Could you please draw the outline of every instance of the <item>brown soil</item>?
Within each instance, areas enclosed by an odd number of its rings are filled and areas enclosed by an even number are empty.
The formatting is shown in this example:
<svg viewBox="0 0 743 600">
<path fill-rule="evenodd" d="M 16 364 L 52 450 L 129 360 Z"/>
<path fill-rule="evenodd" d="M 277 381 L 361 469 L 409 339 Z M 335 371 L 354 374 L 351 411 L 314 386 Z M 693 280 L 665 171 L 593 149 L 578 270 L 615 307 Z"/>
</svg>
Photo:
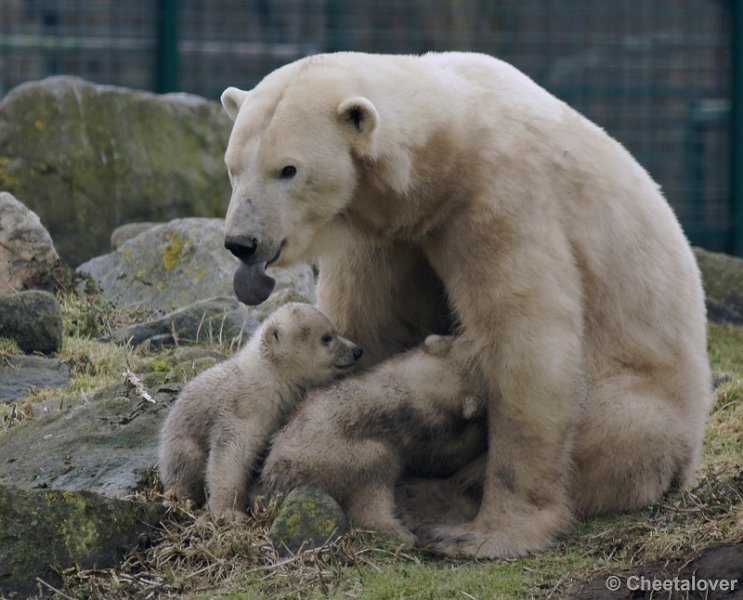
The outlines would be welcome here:
<svg viewBox="0 0 743 600">
<path fill-rule="evenodd" d="M 706 549 L 697 555 L 686 558 L 653 563 L 626 571 L 600 574 L 585 582 L 576 584 L 566 597 L 576 600 L 639 600 L 643 599 L 672 600 L 722 600 L 743 599 L 743 541 L 736 544 L 718 546 Z M 616 586 L 619 581 L 618 590 L 608 589 Z"/>
</svg>

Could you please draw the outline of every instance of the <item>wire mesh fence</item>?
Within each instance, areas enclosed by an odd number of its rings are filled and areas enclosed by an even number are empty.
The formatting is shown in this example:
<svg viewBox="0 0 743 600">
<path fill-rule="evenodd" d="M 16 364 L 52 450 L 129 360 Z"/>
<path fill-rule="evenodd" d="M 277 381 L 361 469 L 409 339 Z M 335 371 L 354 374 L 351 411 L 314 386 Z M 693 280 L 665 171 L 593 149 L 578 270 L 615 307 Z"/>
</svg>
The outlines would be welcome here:
<svg viewBox="0 0 743 600">
<path fill-rule="evenodd" d="M 712 249 L 730 250 L 735 238 L 731 180 L 731 116 L 733 29 L 731 16 L 735 0 L 482 0 L 128 0 L 1 0 L 0 5 L 0 96 L 20 82 L 53 74 L 73 74 L 98 82 L 159 91 L 183 90 L 215 99 L 228 84 L 248 88 L 277 66 L 309 54 L 346 49 L 371 52 L 418 53 L 433 50 L 468 50 L 484 52 L 506 59 L 621 140 L 663 187 L 692 241 Z"/>
</svg>

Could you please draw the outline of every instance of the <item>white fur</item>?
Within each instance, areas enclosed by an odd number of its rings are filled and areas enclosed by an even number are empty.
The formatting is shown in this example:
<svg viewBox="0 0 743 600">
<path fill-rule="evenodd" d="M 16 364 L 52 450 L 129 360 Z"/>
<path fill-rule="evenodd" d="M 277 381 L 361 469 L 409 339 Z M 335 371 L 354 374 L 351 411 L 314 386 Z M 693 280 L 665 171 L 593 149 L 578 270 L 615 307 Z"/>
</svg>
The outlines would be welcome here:
<svg viewBox="0 0 743 600">
<path fill-rule="evenodd" d="M 318 306 L 348 335 L 366 347 L 368 363 L 380 361 L 458 320 L 489 387 L 490 446 L 484 472 L 482 505 L 473 522 L 437 528 L 430 547 L 445 554 L 490 557 L 515 555 L 544 548 L 578 516 L 645 506 L 673 486 L 688 483 L 697 465 L 705 418 L 711 402 L 703 294 L 697 265 L 675 216 L 652 179 L 619 143 L 510 65 L 487 56 L 461 53 L 428 54 L 420 57 L 343 53 L 306 58 L 276 70 L 246 96 L 237 114 L 225 158 L 234 182 L 226 226 L 228 234 L 256 238 L 259 256 L 271 257 L 283 247 L 277 266 L 312 259 L 319 260 Z M 359 131 L 337 113 L 339 105 L 362 97 L 374 127 Z M 279 181 L 274 174 L 288 159 L 299 167 L 296 178 Z"/>
<path fill-rule="evenodd" d="M 274 312 L 235 356 L 203 372 L 186 386 L 171 409 L 161 431 L 159 451 L 159 472 L 167 495 L 191 500 L 198 504 L 204 502 L 207 487 L 209 509 L 218 514 L 235 515 L 244 512 L 253 487 L 252 476 L 269 438 L 285 421 L 294 410 L 307 389 L 329 381 L 349 371 L 357 359 L 357 346 L 338 335 L 331 322 L 317 309 L 306 304 L 288 303 Z"/>
</svg>

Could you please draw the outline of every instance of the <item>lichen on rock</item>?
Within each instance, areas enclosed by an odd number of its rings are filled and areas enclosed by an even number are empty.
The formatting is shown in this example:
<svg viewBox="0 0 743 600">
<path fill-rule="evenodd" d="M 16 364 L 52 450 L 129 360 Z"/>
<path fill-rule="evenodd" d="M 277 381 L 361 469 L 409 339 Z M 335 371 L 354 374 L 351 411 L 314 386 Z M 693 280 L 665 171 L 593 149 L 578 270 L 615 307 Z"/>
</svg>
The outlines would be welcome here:
<svg viewBox="0 0 743 600">
<path fill-rule="evenodd" d="M 59 76 L 24 84 L 10 91 L 0 103 L 0 187 L 14 194 L 39 215 L 48 228 L 63 259 L 74 266 L 107 250 L 111 231 L 123 223 L 142 220 L 163 221 L 182 215 L 216 216 L 223 214 L 230 190 L 223 158 L 231 124 L 218 103 L 185 94 L 158 95 L 119 87 L 97 85 L 75 77 Z"/>
<path fill-rule="evenodd" d="M 348 531 L 348 522 L 344 512 L 335 500 L 321 490 L 310 486 L 299 486 L 288 494 L 269 532 L 269 537 L 279 553 L 295 553 L 299 551 L 315 548 L 337 539 Z"/>
<path fill-rule="evenodd" d="M 148 309 L 166 313 L 196 302 L 220 296 L 234 298 L 233 279 L 239 261 L 224 249 L 224 219 L 184 218 L 155 226 L 126 241 L 115 251 L 88 261 L 78 268 L 79 273 L 90 275 L 100 287 L 106 300 L 115 306 Z M 274 269 L 271 275 L 277 278 L 276 291 L 291 288 L 306 302 L 314 302 L 314 276 L 308 264 L 285 269 Z"/>
<path fill-rule="evenodd" d="M 141 536 L 154 529 L 165 515 L 165 508 L 158 504 L 133 502 L 108 498 L 89 492 L 42 490 L 27 491 L 0 485 L 0 522 L 4 523 L 0 530 L 0 596 L 11 598 L 26 598 L 37 589 L 37 577 L 53 586 L 61 583 L 60 570 L 75 565 L 81 568 L 105 568 L 117 564 L 126 552 L 134 548 L 141 540 Z"/>
<path fill-rule="evenodd" d="M 53 268 L 59 259 L 51 238 L 48 232 L 43 226 L 37 214 L 29 209 L 10 194 L 0 191 L 0 294 L 6 294 L 23 290 L 33 286 L 34 282 L 46 271 Z M 1 175 L 4 163 L 0 157 L 0 173 Z M 4 181 L 0 176 L 0 190 Z"/>
</svg>

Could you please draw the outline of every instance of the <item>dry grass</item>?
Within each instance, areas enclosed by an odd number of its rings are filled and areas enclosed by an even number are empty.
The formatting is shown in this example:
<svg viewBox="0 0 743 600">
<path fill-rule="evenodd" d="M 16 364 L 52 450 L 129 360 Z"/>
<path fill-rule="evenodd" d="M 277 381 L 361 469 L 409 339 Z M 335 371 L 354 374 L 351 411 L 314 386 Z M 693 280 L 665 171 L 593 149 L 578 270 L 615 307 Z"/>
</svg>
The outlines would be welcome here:
<svg viewBox="0 0 743 600">
<path fill-rule="evenodd" d="M 622 564 L 631 565 L 664 558 L 694 554 L 711 545 L 740 541 L 743 537 L 743 465 L 720 465 L 705 468 L 701 474 L 696 485 L 685 491 L 668 495 L 647 509 L 633 514 L 597 519 L 579 529 L 571 538 L 569 545 L 577 543 L 590 555 Z"/>
<path fill-rule="evenodd" d="M 215 518 L 206 511 L 193 511 L 183 504 L 172 505 L 160 532 L 153 532 L 140 549 L 130 555 L 124 563 L 115 569 L 85 571 L 74 568 L 63 573 L 65 583 L 61 592 L 70 598 L 100 600 L 111 598 L 151 599 L 182 598 L 187 595 L 202 592 L 216 593 L 244 587 L 246 581 L 253 580 L 271 598 L 302 598 L 309 589 L 327 595 L 342 585 L 347 569 L 374 565 L 374 555 L 387 556 L 390 552 L 382 547 L 374 550 L 372 533 L 356 529 L 339 540 L 317 548 L 286 556 L 277 553 L 268 536 L 269 527 L 278 513 L 279 502 L 275 500 L 265 505 L 258 504 L 251 519 L 238 522 Z"/>
</svg>

